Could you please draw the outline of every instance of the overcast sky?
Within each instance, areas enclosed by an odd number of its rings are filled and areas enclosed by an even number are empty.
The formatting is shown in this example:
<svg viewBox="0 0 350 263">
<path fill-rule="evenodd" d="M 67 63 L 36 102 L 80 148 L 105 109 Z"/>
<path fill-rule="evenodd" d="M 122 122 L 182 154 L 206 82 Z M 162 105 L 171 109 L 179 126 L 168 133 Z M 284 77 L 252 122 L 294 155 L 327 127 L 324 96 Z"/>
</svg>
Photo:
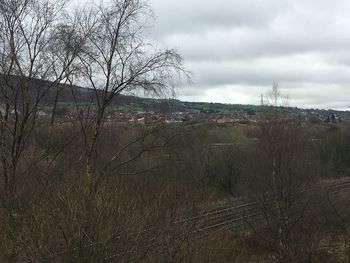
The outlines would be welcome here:
<svg viewBox="0 0 350 263">
<path fill-rule="evenodd" d="M 177 48 L 183 56 L 186 66 L 193 74 L 193 85 L 186 85 L 178 89 L 178 96 L 181 100 L 250 104 L 259 104 L 260 94 L 265 93 L 274 81 L 278 81 L 285 94 L 289 94 L 291 106 L 346 109 L 350 109 L 350 1 L 344 0 L 217 0 L 149 0 L 157 17 L 153 35 L 162 45 Z"/>
</svg>

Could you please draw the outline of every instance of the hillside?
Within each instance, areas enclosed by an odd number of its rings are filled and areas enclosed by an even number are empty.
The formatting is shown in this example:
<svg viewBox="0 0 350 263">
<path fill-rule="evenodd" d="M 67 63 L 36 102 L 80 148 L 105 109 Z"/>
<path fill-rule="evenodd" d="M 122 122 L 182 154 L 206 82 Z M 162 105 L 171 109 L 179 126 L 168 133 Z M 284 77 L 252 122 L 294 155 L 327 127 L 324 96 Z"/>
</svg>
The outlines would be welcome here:
<svg viewBox="0 0 350 263">
<path fill-rule="evenodd" d="M 220 115 L 229 115 L 238 113 L 248 115 L 257 115 L 266 109 L 266 106 L 235 104 L 214 103 L 202 102 L 194 102 L 182 101 L 174 99 L 146 98 L 121 94 L 115 97 L 111 104 L 113 110 L 126 112 L 145 111 L 150 111 L 158 113 L 181 112 L 185 112 L 202 113 Z M 34 99 L 39 93 L 43 95 L 41 102 L 45 107 L 49 107 L 54 103 L 57 89 L 58 91 L 58 100 L 59 104 L 68 106 L 73 104 L 75 99 L 81 104 L 95 102 L 96 98 L 96 93 L 93 89 L 63 84 L 54 85 L 52 82 L 36 79 L 31 79 L 28 81 L 31 95 Z M 350 119 L 350 112 L 328 109 L 304 109 L 293 107 L 295 108 L 287 108 L 288 111 L 298 115 L 310 115 L 325 119 L 332 114 L 342 117 L 344 119 Z M 10 79 L 11 85 L 18 86 L 20 81 L 18 77 L 12 76 Z"/>
</svg>

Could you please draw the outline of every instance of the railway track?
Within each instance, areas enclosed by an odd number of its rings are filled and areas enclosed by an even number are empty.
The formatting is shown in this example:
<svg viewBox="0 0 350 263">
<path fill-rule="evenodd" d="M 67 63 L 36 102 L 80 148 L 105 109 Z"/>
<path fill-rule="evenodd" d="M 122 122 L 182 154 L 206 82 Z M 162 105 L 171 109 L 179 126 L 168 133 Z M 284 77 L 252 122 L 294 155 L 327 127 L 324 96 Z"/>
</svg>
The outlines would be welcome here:
<svg viewBox="0 0 350 263">
<path fill-rule="evenodd" d="M 240 228 L 251 224 L 255 224 L 262 220 L 267 213 L 275 213 L 278 207 L 274 204 L 275 200 L 272 196 L 262 201 L 255 201 L 223 207 L 219 209 L 206 212 L 199 215 L 174 222 L 176 224 L 189 224 L 197 226 L 193 232 L 198 233 L 230 227 L 231 228 Z M 336 198 L 350 190 L 350 179 L 344 181 L 335 183 L 325 186 L 321 186 L 319 185 L 299 192 L 298 194 L 302 195 L 309 196 L 321 189 L 329 197 Z M 304 200 L 302 199 L 295 202 L 295 204 L 302 204 Z"/>
<path fill-rule="evenodd" d="M 264 220 L 265 213 L 262 212 L 261 208 L 262 202 L 265 206 L 265 208 L 270 208 L 269 212 L 273 212 L 277 209 L 273 205 L 274 199 L 270 197 L 263 202 L 256 201 L 243 203 L 234 205 L 230 205 L 206 212 L 193 217 L 187 218 L 173 222 L 173 226 L 182 225 L 190 225 L 192 230 L 191 234 L 197 235 L 198 238 L 203 238 L 214 232 L 229 229 L 237 229 L 246 227 L 252 224 L 264 224 L 263 218 Z M 331 184 L 327 186 L 323 187 L 328 197 L 336 198 L 350 190 L 350 179 L 344 181 Z M 73 247 L 66 250 L 57 252 L 38 259 L 38 262 L 45 262 L 64 255 L 69 252 L 81 249 L 81 247 Z M 152 227 L 133 234 L 137 235 L 150 234 L 153 235 L 156 227 Z M 93 243 L 83 248 L 105 246 L 108 241 L 103 241 L 101 242 Z M 299 193 L 311 193 L 319 189 L 320 185 L 316 187 L 300 191 Z M 160 240 L 149 242 L 148 247 L 157 244 L 159 244 Z"/>
</svg>

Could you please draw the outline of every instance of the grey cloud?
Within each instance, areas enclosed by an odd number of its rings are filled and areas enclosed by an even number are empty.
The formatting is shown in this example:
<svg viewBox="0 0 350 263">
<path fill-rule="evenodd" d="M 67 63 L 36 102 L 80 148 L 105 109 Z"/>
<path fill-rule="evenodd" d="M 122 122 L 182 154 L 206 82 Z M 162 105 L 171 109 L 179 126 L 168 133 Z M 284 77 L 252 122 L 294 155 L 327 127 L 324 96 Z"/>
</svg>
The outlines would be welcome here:
<svg viewBox="0 0 350 263">
<path fill-rule="evenodd" d="M 346 83 L 350 84 L 350 68 L 340 64 L 329 64 L 316 54 L 307 54 L 305 55 L 298 55 L 278 57 L 271 58 L 267 57 L 248 60 L 226 61 L 188 62 L 188 66 L 194 71 L 194 81 L 201 85 L 223 85 L 236 84 L 259 85 L 269 85 L 274 81 L 278 81 L 286 83 L 292 83 L 297 86 L 301 82 L 324 83 Z"/>
<path fill-rule="evenodd" d="M 155 31 L 157 40 L 165 46 L 178 48 L 184 57 L 187 67 L 193 72 L 195 85 L 179 89 L 180 98 L 199 101 L 212 101 L 238 103 L 259 103 L 258 96 L 271 86 L 273 81 L 278 81 L 290 95 L 292 103 L 297 106 L 348 108 L 347 98 L 350 98 L 350 18 L 348 14 L 350 2 L 345 0 L 332 1 L 328 0 L 253 0 L 249 1 L 243 0 L 200 1 L 192 0 L 152 0 L 158 19 Z"/>
<path fill-rule="evenodd" d="M 348 33 L 340 33 L 330 30 L 321 32 L 321 28 L 316 31 L 293 31 L 293 29 L 283 28 L 262 30 L 242 27 L 234 29 L 209 30 L 200 34 L 176 34 L 165 36 L 164 41 L 169 45 L 175 45 L 183 54 L 188 60 L 221 60 L 245 58 L 254 58 L 258 56 L 278 56 L 288 54 L 301 54 L 307 52 L 331 52 L 335 50 L 341 50 L 348 51 L 350 44 L 350 26 Z"/>
<path fill-rule="evenodd" d="M 157 19 L 158 23 L 155 32 L 158 34 L 168 34 L 185 32 L 196 33 L 200 31 L 204 31 L 210 28 L 214 28 L 219 27 L 226 28 L 244 26 L 262 27 L 267 25 L 275 18 L 273 14 L 283 12 L 289 5 L 279 0 L 250 0 L 249 2 L 245 0 L 223 0 L 213 1 L 205 0 L 201 1 L 187 0 L 152 0 L 153 7 L 156 11 Z"/>
<path fill-rule="evenodd" d="M 184 58 L 187 67 L 194 75 L 194 84 L 179 87 L 179 98 L 187 100 L 235 103 L 259 103 L 259 96 L 269 88 L 273 81 L 278 81 L 291 98 L 291 105 L 298 106 L 320 108 L 350 108 L 348 101 L 350 97 L 350 18 L 348 14 L 350 9 L 350 1 L 344 0 L 241 0 L 148 0 L 153 8 L 157 18 L 154 29 L 150 32 L 158 45 L 178 49 Z"/>
<path fill-rule="evenodd" d="M 303 87 L 297 89 L 289 88 L 285 88 L 285 91 L 289 93 L 291 98 L 292 105 L 300 105 L 304 107 L 321 108 L 327 109 L 331 108 L 335 109 L 350 110 L 349 96 L 350 98 L 350 86 L 346 85 L 334 84 L 326 85 L 322 85 L 315 83 L 308 83 L 300 85 Z"/>
</svg>

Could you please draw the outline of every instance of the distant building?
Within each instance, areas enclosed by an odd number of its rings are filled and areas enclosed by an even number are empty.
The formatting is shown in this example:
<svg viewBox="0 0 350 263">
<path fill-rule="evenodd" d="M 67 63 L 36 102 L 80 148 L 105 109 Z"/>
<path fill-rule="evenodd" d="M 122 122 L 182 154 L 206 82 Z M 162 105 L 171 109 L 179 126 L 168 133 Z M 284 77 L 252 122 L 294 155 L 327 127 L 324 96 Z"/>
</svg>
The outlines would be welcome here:
<svg viewBox="0 0 350 263">
<path fill-rule="evenodd" d="M 16 114 L 21 114 L 21 112 L 17 110 L 13 109 L 14 110 L 11 110 L 10 114 L 13 114 L 11 115 Z"/>
<path fill-rule="evenodd" d="M 229 117 L 224 116 L 224 117 L 217 118 L 216 121 L 216 122 L 220 124 L 229 123 L 233 123 L 235 120 Z"/>
<path fill-rule="evenodd" d="M 342 121 L 342 118 L 339 116 L 333 113 L 331 114 L 326 118 L 325 122 L 330 123 L 338 123 Z"/>
<path fill-rule="evenodd" d="M 39 117 L 44 117 L 48 115 L 43 111 L 38 111 L 37 114 Z"/>
</svg>

